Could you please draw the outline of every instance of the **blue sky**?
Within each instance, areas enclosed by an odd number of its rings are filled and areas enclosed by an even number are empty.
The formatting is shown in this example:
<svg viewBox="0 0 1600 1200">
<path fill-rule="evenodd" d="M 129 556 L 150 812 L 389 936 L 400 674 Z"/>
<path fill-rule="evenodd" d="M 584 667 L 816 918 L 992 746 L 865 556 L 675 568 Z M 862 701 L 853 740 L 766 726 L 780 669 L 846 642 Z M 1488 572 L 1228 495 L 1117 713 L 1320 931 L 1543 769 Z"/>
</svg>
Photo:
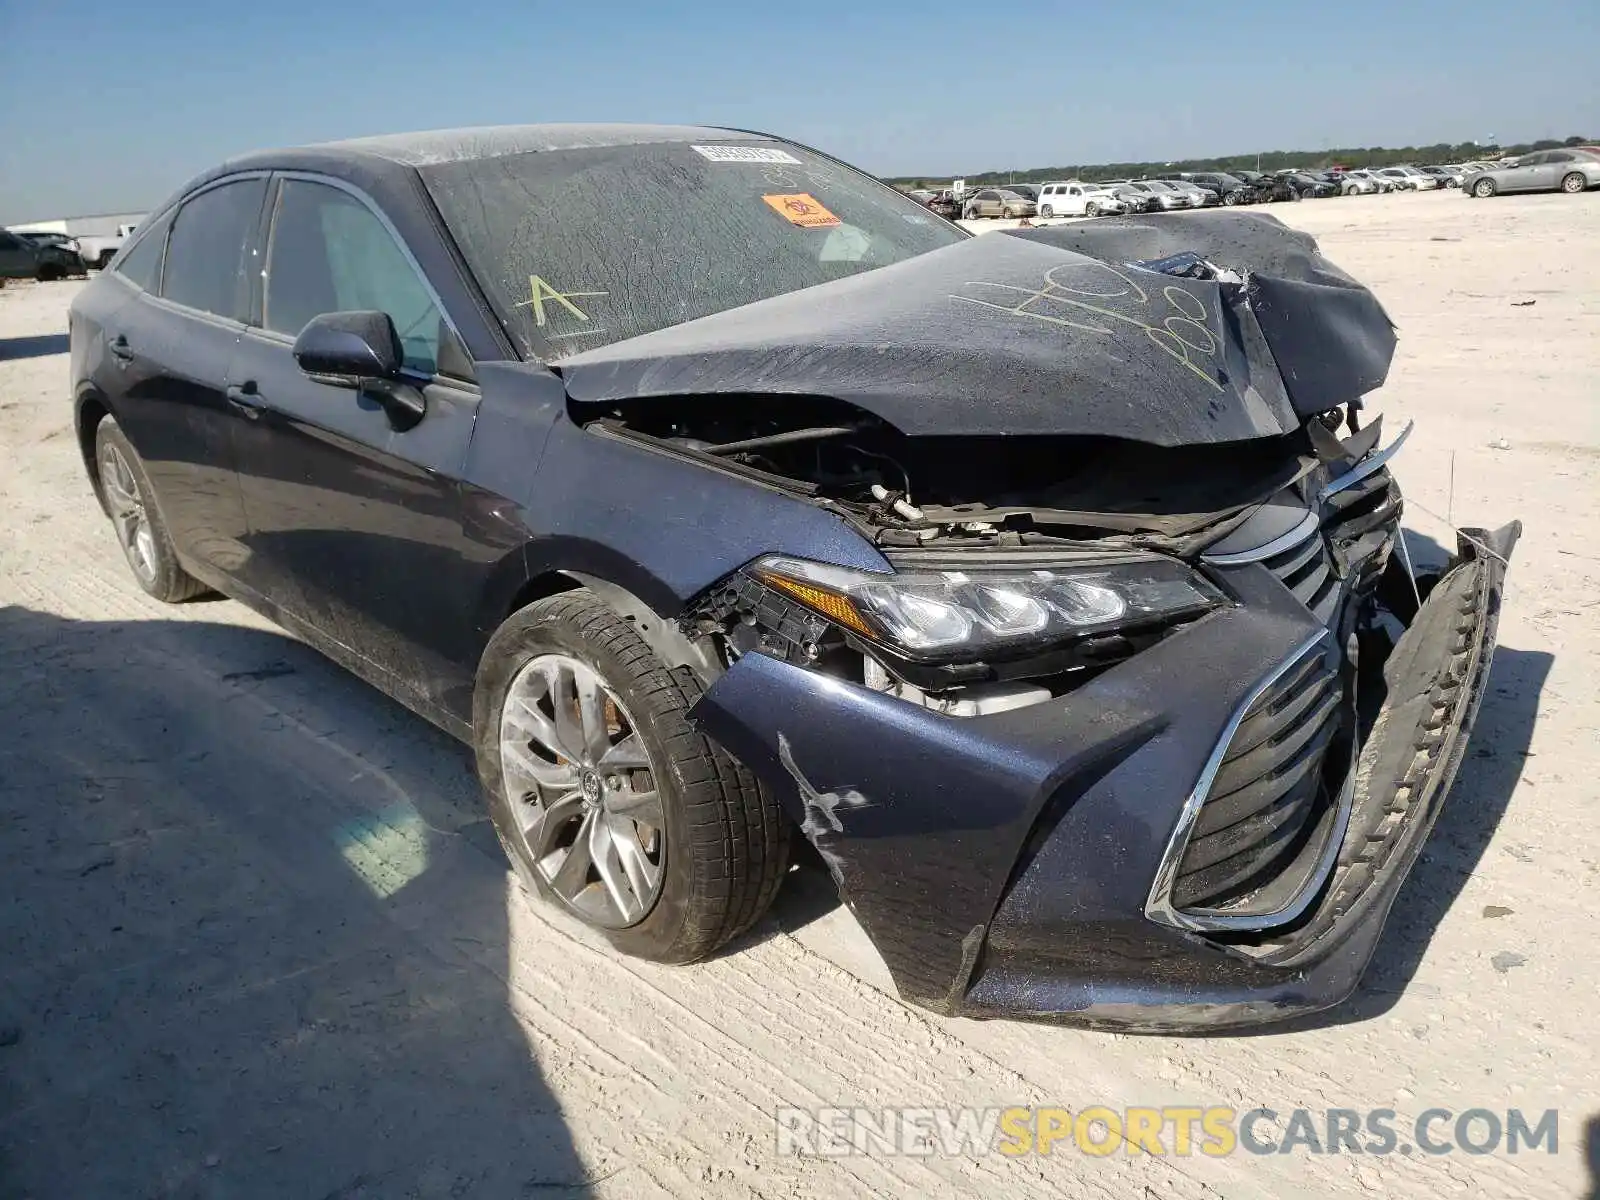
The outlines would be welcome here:
<svg viewBox="0 0 1600 1200">
<path fill-rule="evenodd" d="M 878 174 L 939 173 L 1331 146 L 1600 135 L 1600 4 L 1593 0 L 1094 0 L 975 4 L 927 0 L 747 0 L 701 3 L 487 3 L 482 0 L 137 0 L 0 0 L 0 221 L 149 207 L 195 172 L 248 149 L 407 129 L 552 120 L 693 121 L 763 128 L 814 144 Z"/>
</svg>

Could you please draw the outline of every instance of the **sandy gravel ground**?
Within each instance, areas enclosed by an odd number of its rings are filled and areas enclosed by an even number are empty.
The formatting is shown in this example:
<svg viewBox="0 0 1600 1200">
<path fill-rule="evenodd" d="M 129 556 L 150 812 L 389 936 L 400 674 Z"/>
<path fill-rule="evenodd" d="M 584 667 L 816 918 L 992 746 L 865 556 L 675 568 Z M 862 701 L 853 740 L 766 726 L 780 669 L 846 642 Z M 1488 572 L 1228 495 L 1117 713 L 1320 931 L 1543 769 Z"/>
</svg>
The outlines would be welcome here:
<svg viewBox="0 0 1600 1200">
<path fill-rule="evenodd" d="M 989 1197 L 1575 1196 L 1594 1188 L 1600 1133 L 1594 906 L 1600 894 L 1597 463 L 1600 445 L 1600 195 L 1468 201 L 1455 193 L 1285 204 L 1271 211 L 1320 235 L 1332 257 L 1374 287 L 1401 328 L 1399 362 L 1375 407 L 1419 426 L 1399 465 L 1414 544 L 1450 543 L 1450 525 L 1526 521 L 1507 590 L 1499 656 L 1466 766 L 1356 1000 L 1306 1027 L 1245 1038 L 1165 1040 L 936 1019 L 899 1004 L 860 934 L 815 873 L 797 872 L 771 916 L 731 954 L 686 970 L 628 962 L 533 910 L 508 879 L 460 747 L 230 601 L 161 607 L 138 592 L 89 493 L 68 426 L 65 312 L 78 284 L 9 286 L 0 292 L 0 1020 L 0 1197 L 925 1196 L 981 1193 Z M 772 1112 L 777 1105 L 1228 1105 L 1237 1108 L 1395 1108 L 1404 1122 L 1426 1108 L 1560 1110 L 1560 1154 L 1087 1158 L 1064 1144 L 1047 1158 L 779 1158 Z"/>
</svg>

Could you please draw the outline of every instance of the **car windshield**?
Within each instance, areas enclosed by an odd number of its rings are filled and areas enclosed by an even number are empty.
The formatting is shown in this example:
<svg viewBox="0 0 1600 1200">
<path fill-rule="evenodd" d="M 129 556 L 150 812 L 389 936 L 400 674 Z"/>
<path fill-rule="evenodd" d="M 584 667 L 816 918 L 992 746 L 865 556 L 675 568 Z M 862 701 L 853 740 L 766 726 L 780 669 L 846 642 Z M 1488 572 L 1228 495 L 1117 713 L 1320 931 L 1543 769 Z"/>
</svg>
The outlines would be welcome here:
<svg viewBox="0 0 1600 1200">
<path fill-rule="evenodd" d="M 820 154 L 789 144 L 745 140 L 729 146 L 678 142 L 536 152 L 423 166 L 420 174 L 467 261 L 522 350 L 546 361 L 912 258 L 969 236 L 897 191 Z"/>
</svg>

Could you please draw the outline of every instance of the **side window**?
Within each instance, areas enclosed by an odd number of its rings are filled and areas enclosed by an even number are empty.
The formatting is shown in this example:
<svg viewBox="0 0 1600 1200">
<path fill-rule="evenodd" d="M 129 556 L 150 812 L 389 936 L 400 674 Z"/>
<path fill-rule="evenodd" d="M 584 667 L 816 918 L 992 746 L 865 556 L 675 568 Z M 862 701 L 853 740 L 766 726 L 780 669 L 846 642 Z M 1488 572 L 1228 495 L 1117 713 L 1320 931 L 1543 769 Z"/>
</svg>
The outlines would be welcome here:
<svg viewBox="0 0 1600 1200">
<path fill-rule="evenodd" d="M 1544 159 L 1548 163 L 1557 163 L 1570 162 L 1575 160 L 1573 155 L 1563 152 L 1549 152 Z"/>
<path fill-rule="evenodd" d="M 406 369 L 429 376 L 440 372 L 442 361 L 450 374 L 464 375 L 464 358 L 429 291 L 383 222 L 363 203 L 338 188 L 292 178 L 282 183 L 269 246 L 264 304 L 264 327 L 280 333 L 296 336 L 311 319 L 323 313 L 362 310 L 388 313 L 400 339 Z"/>
<path fill-rule="evenodd" d="M 240 318 L 243 305 L 243 255 L 256 230 L 265 183 L 260 177 L 220 185 L 185 202 L 174 219 L 162 275 L 161 295 L 179 304 L 229 318 Z"/>
<path fill-rule="evenodd" d="M 7 231 L 0 229 L 0 250 L 14 251 L 25 248 L 23 240 Z"/>
<path fill-rule="evenodd" d="M 173 219 L 169 216 L 145 230 L 136 242 L 116 264 L 115 271 L 145 291 L 153 294 L 158 293 L 168 230 Z"/>
</svg>

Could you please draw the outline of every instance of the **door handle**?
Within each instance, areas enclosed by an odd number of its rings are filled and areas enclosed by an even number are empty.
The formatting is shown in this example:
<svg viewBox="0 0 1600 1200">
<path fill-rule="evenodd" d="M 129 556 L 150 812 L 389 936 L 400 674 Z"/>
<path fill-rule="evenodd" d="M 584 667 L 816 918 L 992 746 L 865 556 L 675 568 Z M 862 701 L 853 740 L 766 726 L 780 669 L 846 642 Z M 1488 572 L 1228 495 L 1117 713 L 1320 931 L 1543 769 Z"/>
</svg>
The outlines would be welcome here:
<svg viewBox="0 0 1600 1200">
<path fill-rule="evenodd" d="M 131 362 L 135 356 L 125 335 L 119 335 L 109 343 L 109 349 L 112 356 L 123 364 Z"/>
<path fill-rule="evenodd" d="M 230 407 L 247 418 L 253 420 L 259 419 L 262 413 L 263 401 L 256 384 L 253 380 L 239 385 L 229 385 L 224 393 Z"/>
</svg>

